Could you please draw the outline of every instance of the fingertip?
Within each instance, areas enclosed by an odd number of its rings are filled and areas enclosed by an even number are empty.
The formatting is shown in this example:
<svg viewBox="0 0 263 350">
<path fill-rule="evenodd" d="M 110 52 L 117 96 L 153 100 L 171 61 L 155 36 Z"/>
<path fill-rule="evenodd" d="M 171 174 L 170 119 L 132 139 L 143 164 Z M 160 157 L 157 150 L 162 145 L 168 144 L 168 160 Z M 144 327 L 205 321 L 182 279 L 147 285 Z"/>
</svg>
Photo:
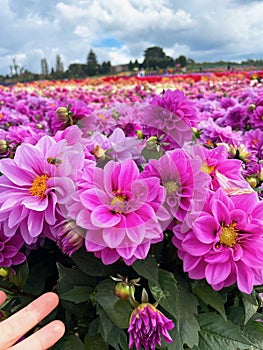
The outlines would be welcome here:
<svg viewBox="0 0 263 350">
<path fill-rule="evenodd" d="M 0 292 L 0 306 L 6 299 L 6 295 L 1 289 Z"/>
<path fill-rule="evenodd" d="M 43 294 L 37 299 L 35 299 L 39 301 L 43 301 L 46 303 L 44 304 L 48 304 L 52 305 L 57 306 L 59 302 L 59 298 L 57 294 L 53 292 L 47 292 Z"/>
<path fill-rule="evenodd" d="M 55 332 L 60 338 L 64 335 L 65 331 L 65 326 L 63 322 L 59 320 L 56 320 L 52 322 L 54 334 Z"/>
</svg>

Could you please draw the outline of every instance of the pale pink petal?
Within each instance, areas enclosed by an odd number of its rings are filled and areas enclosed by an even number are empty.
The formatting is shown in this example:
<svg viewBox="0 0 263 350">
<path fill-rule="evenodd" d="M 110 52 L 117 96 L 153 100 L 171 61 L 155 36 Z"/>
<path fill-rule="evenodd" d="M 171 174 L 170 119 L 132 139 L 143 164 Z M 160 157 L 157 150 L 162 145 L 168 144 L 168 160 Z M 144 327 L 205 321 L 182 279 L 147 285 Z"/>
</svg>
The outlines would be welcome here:
<svg viewBox="0 0 263 350">
<path fill-rule="evenodd" d="M 101 205 L 97 207 L 91 212 L 91 221 L 93 225 L 97 227 L 104 228 L 111 227 L 116 225 L 120 222 L 121 218 L 122 217 L 118 214 L 113 213 L 106 207 L 107 206 Z"/>
</svg>

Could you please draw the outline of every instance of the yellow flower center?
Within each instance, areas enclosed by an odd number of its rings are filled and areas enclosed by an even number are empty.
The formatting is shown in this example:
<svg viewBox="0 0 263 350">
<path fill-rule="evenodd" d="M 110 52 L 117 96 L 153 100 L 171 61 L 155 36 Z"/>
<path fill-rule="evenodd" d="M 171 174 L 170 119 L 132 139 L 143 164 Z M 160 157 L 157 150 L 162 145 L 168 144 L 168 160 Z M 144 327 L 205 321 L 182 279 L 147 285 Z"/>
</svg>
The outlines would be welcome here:
<svg viewBox="0 0 263 350">
<path fill-rule="evenodd" d="M 177 191 L 179 188 L 179 186 L 177 182 L 172 180 L 170 180 L 164 183 L 164 187 L 166 188 L 168 196 L 169 195 L 170 195 Z"/>
<path fill-rule="evenodd" d="M 214 166 L 209 166 L 205 163 L 203 163 L 201 167 L 201 169 L 204 173 L 209 174 L 211 174 L 214 169 Z"/>
<path fill-rule="evenodd" d="M 237 224 L 234 224 L 223 227 L 222 228 L 222 232 L 219 239 L 220 243 L 227 246 L 232 247 L 236 244 L 236 240 L 238 236 L 237 230 L 235 229 L 235 225 Z"/>
<path fill-rule="evenodd" d="M 33 196 L 37 196 L 43 199 L 45 196 L 45 191 L 47 190 L 47 186 L 46 183 L 49 177 L 47 174 L 44 174 L 40 176 L 36 176 L 29 191 Z"/>
<path fill-rule="evenodd" d="M 112 208 L 112 210 L 116 213 L 120 213 L 124 210 L 125 204 L 126 200 L 127 202 L 127 197 L 118 190 L 117 189 L 116 194 L 112 199 L 110 204 Z"/>
</svg>

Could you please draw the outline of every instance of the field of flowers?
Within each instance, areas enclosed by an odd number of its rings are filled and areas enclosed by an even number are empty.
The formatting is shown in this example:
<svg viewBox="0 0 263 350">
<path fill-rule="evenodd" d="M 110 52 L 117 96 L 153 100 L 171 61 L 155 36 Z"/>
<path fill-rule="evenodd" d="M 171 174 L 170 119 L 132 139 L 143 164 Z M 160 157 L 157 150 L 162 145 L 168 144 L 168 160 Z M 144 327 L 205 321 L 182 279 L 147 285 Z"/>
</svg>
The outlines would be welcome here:
<svg viewBox="0 0 263 350">
<path fill-rule="evenodd" d="M 75 81 L 43 81 L 0 88 L 0 290 L 4 290 L 8 297 L 0 312 L 0 318 L 4 319 L 46 291 L 55 291 L 61 300 L 59 306 L 40 326 L 54 319 L 61 319 L 66 325 L 66 335 L 51 349 L 76 350 L 138 349 L 197 350 L 263 350 L 263 120 L 263 72 L 214 72 L 210 74 L 187 74 L 170 76 L 108 77 Z"/>
</svg>

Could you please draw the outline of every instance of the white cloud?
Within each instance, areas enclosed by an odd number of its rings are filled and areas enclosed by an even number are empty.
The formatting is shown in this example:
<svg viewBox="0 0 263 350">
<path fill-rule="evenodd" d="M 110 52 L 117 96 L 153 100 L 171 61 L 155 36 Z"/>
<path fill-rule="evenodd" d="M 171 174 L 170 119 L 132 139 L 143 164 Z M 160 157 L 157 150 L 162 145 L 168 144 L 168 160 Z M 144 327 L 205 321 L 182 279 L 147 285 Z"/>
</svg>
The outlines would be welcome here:
<svg viewBox="0 0 263 350">
<path fill-rule="evenodd" d="M 50 67 L 55 66 L 55 57 L 58 52 L 63 60 L 65 68 L 71 63 L 76 62 L 84 63 L 91 47 L 97 55 L 99 62 L 110 60 L 112 64 L 128 63 L 130 59 L 142 61 L 145 48 L 152 46 L 159 46 L 163 48 L 166 54 L 175 58 L 182 54 L 197 61 L 232 60 L 238 60 L 263 57 L 263 48 L 261 44 L 263 33 L 263 23 L 262 19 L 263 7 L 262 1 L 229 0 L 222 0 L 215 2 L 208 0 L 176 0 L 113 0 L 109 1 L 101 0 L 22 0 L 0 0 L 0 74 L 8 74 L 12 59 L 16 57 L 17 62 L 33 72 L 40 72 L 40 59 L 46 57 Z M 112 39 L 112 46 L 108 43 Z"/>
</svg>

